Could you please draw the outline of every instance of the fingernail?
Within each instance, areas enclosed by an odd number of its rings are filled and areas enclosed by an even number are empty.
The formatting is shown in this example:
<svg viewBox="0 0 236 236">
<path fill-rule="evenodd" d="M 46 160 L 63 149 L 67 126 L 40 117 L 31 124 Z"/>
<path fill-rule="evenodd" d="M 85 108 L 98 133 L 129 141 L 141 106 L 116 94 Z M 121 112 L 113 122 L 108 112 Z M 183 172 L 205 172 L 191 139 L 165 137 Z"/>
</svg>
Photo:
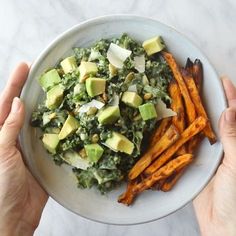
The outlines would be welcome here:
<svg viewBox="0 0 236 236">
<path fill-rule="evenodd" d="M 227 111 L 226 109 L 225 118 L 227 122 L 235 122 L 236 120 L 236 114 L 235 110 L 229 109 Z"/>
<path fill-rule="evenodd" d="M 222 80 L 224 81 L 225 80 L 230 80 L 228 76 L 227 75 L 223 75 L 220 77 L 221 79 Z"/>
<path fill-rule="evenodd" d="M 12 113 L 16 113 L 20 110 L 21 104 L 21 102 L 19 98 L 17 97 L 16 96 L 13 100 L 12 107 L 11 106 L 11 111 Z"/>
</svg>

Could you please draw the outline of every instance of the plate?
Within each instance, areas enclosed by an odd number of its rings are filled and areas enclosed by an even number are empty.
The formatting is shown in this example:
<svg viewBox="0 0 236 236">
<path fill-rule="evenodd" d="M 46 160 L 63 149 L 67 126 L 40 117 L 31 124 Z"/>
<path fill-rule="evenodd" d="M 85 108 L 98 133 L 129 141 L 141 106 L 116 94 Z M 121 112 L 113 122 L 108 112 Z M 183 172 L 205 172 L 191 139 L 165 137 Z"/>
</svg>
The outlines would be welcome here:
<svg viewBox="0 0 236 236">
<path fill-rule="evenodd" d="M 179 63 L 183 66 L 188 56 L 193 59 L 198 58 L 202 61 L 204 68 L 203 99 L 213 125 L 214 130 L 217 131 L 217 123 L 221 113 L 226 107 L 226 102 L 221 82 L 218 77 L 214 69 L 204 54 L 191 42 L 187 38 L 170 27 L 152 19 L 137 16 L 123 15 L 116 15 L 96 18 L 77 25 L 68 30 L 58 37 L 41 53 L 32 66 L 29 74 L 28 79 L 21 96 L 25 103 L 26 109 L 26 120 L 20 136 L 20 140 L 25 160 L 30 170 L 35 177 L 52 198 L 65 207 L 79 215 L 92 220 L 105 223 L 127 225 L 149 222 L 165 216 L 179 209 L 196 197 L 212 177 L 222 157 L 222 145 L 218 142 L 211 146 L 206 138 L 202 143 L 196 155 L 196 159 L 192 165 L 188 168 L 184 175 L 171 192 L 164 193 L 157 191 L 146 191 L 140 195 L 132 206 L 128 207 L 118 203 L 117 198 L 125 190 L 125 185 L 117 189 L 106 195 L 101 195 L 96 189 L 84 190 L 78 189 L 76 185 L 76 179 L 68 166 L 64 165 L 60 167 L 55 165 L 51 158 L 46 152 L 39 138 L 40 135 L 38 131 L 30 126 L 30 119 L 32 112 L 37 106 L 42 99 L 43 93 L 37 81 L 40 74 L 46 69 L 53 66 L 62 58 L 72 53 L 71 48 L 77 46 L 86 47 L 98 40 L 105 38 L 118 37 L 125 32 L 135 39 L 141 42 L 156 35 L 161 35 L 164 39 L 169 51 L 173 53 Z"/>
</svg>

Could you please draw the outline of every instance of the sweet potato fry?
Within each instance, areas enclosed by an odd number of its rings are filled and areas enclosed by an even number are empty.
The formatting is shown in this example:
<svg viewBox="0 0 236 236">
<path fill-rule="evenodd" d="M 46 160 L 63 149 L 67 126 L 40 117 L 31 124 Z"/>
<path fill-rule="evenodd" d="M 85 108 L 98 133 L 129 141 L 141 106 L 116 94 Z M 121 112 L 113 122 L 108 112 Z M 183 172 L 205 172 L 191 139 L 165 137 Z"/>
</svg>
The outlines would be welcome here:
<svg viewBox="0 0 236 236">
<path fill-rule="evenodd" d="M 147 151 L 138 161 L 133 167 L 130 171 L 128 176 L 130 180 L 134 179 L 141 174 L 144 169 L 148 167 L 151 163 L 153 161 L 164 151 L 174 143 L 179 137 L 180 136 L 178 131 L 176 127 L 173 125 L 170 126 L 170 127 L 156 144 L 148 150 Z"/>
<path fill-rule="evenodd" d="M 187 116 L 189 123 L 191 123 L 195 120 L 196 116 L 196 113 L 194 105 L 192 101 L 185 83 L 181 74 L 178 66 L 172 54 L 165 52 L 162 53 L 162 54 L 165 59 L 170 67 L 174 76 L 174 77 L 178 84 L 185 103 Z"/>
<path fill-rule="evenodd" d="M 193 66 L 192 75 L 194 79 L 194 80 L 200 94 L 200 92 L 202 87 L 203 77 L 203 67 L 201 61 L 198 59 L 197 58 L 194 62 Z"/>
<path fill-rule="evenodd" d="M 184 105 L 183 105 L 181 93 L 178 85 L 176 81 L 174 80 L 172 80 L 169 85 L 169 94 L 172 99 L 171 108 L 171 109 L 177 113 L 177 116 L 173 116 L 172 118 L 172 122 L 179 131 L 181 133 L 184 131 L 185 127 L 185 120 Z M 184 145 L 177 151 L 177 155 L 183 155 L 185 152 L 186 154 L 186 149 Z"/>
<path fill-rule="evenodd" d="M 159 156 L 157 160 L 152 163 L 144 172 L 147 176 L 152 174 L 167 162 L 169 161 L 171 157 L 175 154 L 180 147 L 188 141 L 195 135 L 202 131 L 205 127 L 207 123 L 207 120 L 203 117 L 200 116 L 182 132 L 179 139 L 168 149 L 161 155 Z"/>
<path fill-rule="evenodd" d="M 188 57 L 185 65 L 185 69 L 191 74 L 193 74 L 193 63 L 191 59 L 189 58 Z"/>
<path fill-rule="evenodd" d="M 181 177 L 186 169 L 187 167 L 192 161 L 188 162 L 190 163 L 186 163 L 186 166 L 185 166 L 176 173 L 172 174 L 172 175 L 165 179 L 164 183 L 160 186 L 160 190 L 165 192 L 170 191 Z"/>
<path fill-rule="evenodd" d="M 126 199 L 126 201 L 122 201 L 123 204 L 130 205 L 133 201 L 134 199 L 138 194 L 151 187 L 158 181 L 168 177 L 174 173 L 175 172 L 183 168 L 184 165 L 185 167 L 187 163 L 191 162 L 193 157 L 192 154 L 184 154 L 174 159 L 169 162 L 164 166 L 149 176 L 139 183 L 134 186 L 133 186 L 131 191 L 129 191 L 129 195 Z"/>
<path fill-rule="evenodd" d="M 212 128 L 205 110 L 200 97 L 198 90 L 194 81 L 193 78 L 186 70 L 182 69 L 181 70 L 182 74 L 185 81 L 191 97 L 194 104 L 197 112 L 199 116 L 202 116 L 208 120 L 207 124 L 203 131 L 205 135 L 209 140 L 211 144 L 214 144 L 216 141 L 216 137 Z"/>
<path fill-rule="evenodd" d="M 128 182 L 126 192 L 125 192 L 119 196 L 118 201 L 120 203 L 124 203 L 122 204 L 128 205 L 129 202 L 133 200 L 129 198 L 132 198 L 132 192 L 133 188 L 137 185 L 138 181 L 137 179 L 134 180 L 132 180 Z"/>
<path fill-rule="evenodd" d="M 169 126 L 171 119 L 172 118 L 168 117 L 163 119 L 162 120 L 159 126 L 153 134 L 150 139 L 149 148 L 150 148 L 156 144 L 161 138 L 164 134 Z"/>
<path fill-rule="evenodd" d="M 201 133 L 199 133 L 199 134 L 195 136 L 189 141 L 187 150 L 189 154 L 190 153 L 193 153 L 196 148 L 200 143 L 203 139 L 204 137 L 205 136 Z"/>
</svg>

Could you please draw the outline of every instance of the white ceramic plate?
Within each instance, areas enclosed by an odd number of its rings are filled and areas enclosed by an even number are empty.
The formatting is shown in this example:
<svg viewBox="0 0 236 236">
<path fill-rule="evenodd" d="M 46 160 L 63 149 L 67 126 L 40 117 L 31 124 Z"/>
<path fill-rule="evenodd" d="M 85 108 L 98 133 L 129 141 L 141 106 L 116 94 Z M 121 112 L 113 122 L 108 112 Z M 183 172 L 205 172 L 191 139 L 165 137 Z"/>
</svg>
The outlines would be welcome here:
<svg viewBox="0 0 236 236">
<path fill-rule="evenodd" d="M 201 60 L 204 66 L 204 79 L 203 89 L 204 101 L 215 131 L 217 128 L 217 123 L 221 113 L 226 106 L 226 103 L 221 83 L 214 69 L 201 51 L 187 39 L 182 35 L 171 28 L 157 21 L 142 17 L 122 15 L 102 17 L 87 21 L 72 28 L 61 35 L 46 48 L 35 61 L 31 68 L 27 82 L 22 93 L 22 98 L 25 102 L 26 108 L 26 121 L 22 131 L 20 139 L 26 163 L 33 174 L 49 194 L 53 198 L 63 206 L 84 217 L 101 222 L 115 224 L 135 224 L 147 222 L 155 220 L 165 216 L 173 212 L 182 207 L 194 198 L 203 188 L 208 182 L 214 173 L 220 161 L 222 154 L 222 148 L 219 142 L 212 146 L 208 142 L 206 138 L 199 149 L 196 160 L 187 171 L 171 192 L 166 193 L 154 191 L 147 191 L 141 194 L 132 206 L 128 207 L 121 204 L 117 203 L 117 198 L 124 190 L 125 186 L 119 188 L 104 196 L 94 189 L 86 190 L 77 189 L 76 180 L 71 172 L 70 168 L 64 165 L 60 167 L 55 165 L 44 149 L 40 140 L 39 140 L 37 131 L 31 127 L 29 122 L 32 112 L 40 101 L 43 93 L 37 82 L 38 77 L 43 71 L 49 67 L 53 67 L 58 60 L 71 53 L 71 49 L 75 46 L 85 47 L 89 46 L 97 40 L 103 38 L 118 37 L 125 32 L 135 39 L 141 42 L 144 40 L 157 35 L 161 35 L 169 49 L 183 66 L 188 56 L 193 59 L 198 58 Z"/>
</svg>

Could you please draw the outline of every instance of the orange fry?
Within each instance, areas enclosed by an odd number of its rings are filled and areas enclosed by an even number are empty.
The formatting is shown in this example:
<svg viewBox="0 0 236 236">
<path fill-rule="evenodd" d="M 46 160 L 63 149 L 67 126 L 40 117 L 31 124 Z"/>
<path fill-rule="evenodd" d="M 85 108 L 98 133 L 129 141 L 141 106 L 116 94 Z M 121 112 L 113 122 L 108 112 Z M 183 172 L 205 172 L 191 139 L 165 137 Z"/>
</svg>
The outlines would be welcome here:
<svg viewBox="0 0 236 236">
<path fill-rule="evenodd" d="M 209 140 L 211 144 L 214 144 L 216 141 L 216 137 L 212 128 L 205 110 L 200 97 L 198 90 L 194 81 L 190 74 L 185 70 L 183 68 L 181 71 L 184 79 L 187 85 L 187 87 L 189 91 L 197 112 L 199 116 L 203 116 L 204 118 L 208 120 L 207 124 L 203 131 L 206 137 L 208 137 Z"/>
<path fill-rule="evenodd" d="M 194 105 L 192 101 L 185 83 L 183 78 L 181 74 L 178 66 L 172 54 L 166 52 L 162 52 L 162 54 L 170 67 L 174 76 L 174 77 L 178 84 L 185 103 L 187 116 L 189 123 L 191 123 L 195 120 L 196 116 L 196 113 Z"/>
<path fill-rule="evenodd" d="M 179 131 L 181 133 L 184 131 L 185 127 L 185 119 L 184 106 L 182 100 L 182 96 L 178 85 L 176 81 L 174 80 L 172 80 L 169 85 L 169 92 L 170 96 L 172 99 L 171 105 L 171 109 L 177 113 L 177 115 L 172 117 L 172 122 L 176 127 Z M 181 155 L 187 152 L 185 146 L 183 146 L 177 151 L 177 155 Z"/>
<path fill-rule="evenodd" d="M 191 162 L 193 157 L 192 154 L 186 154 L 179 156 L 169 162 L 164 166 L 149 176 L 139 183 L 133 187 L 131 192 L 130 193 L 129 197 L 125 203 L 126 205 L 130 205 L 133 201 L 136 196 L 140 193 L 147 189 L 151 188 L 154 184 L 163 179 L 168 177 L 174 173 L 175 172 L 183 168 L 184 165 L 185 167 L 187 163 Z"/>
<path fill-rule="evenodd" d="M 201 61 L 198 59 L 197 58 L 194 62 L 193 66 L 192 75 L 194 80 L 200 94 L 200 92 L 202 87 L 203 77 L 203 67 Z"/>
<path fill-rule="evenodd" d="M 150 175 L 160 168 L 162 166 L 167 162 L 168 162 L 171 157 L 175 154 L 180 147 L 188 141 L 195 135 L 197 134 L 204 129 L 207 123 L 207 120 L 203 117 L 200 116 L 182 132 L 179 139 L 168 149 L 155 161 L 144 171 L 145 175 Z"/>
<path fill-rule="evenodd" d="M 171 118 L 170 117 L 162 119 L 160 124 L 158 128 L 154 132 L 150 139 L 149 147 L 152 147 L 153 146 L 159 141 L 166 131 L 168 127 L 171 120 Z"/>
<path fill-rule="evenodd" d="M 129 172 L 129 179 L 134 179 L 142 173 L 142 171 L 150 165 L 152 161 L 156 159 L 157 157 L 158 156 L 175 142 L 179 137 L 179 133 L 175 126 L 173 125 L 170 126 L 170 127 L 156 144 L 148 150 L 147 151 L 138 161 Z"/>
<path fill-rule="evenodd" d="M 173 174 L 166 179 L 164 183 L 160 186 L 160 190 L 164 191 L 165 192 L 170 191 L 181 177 L 186 169 L 187 167 L 192 161 L 188 162 L 190 163 L 186 163 L 186 166 L 185 166 L 176 173 Z"/>
</svg>

